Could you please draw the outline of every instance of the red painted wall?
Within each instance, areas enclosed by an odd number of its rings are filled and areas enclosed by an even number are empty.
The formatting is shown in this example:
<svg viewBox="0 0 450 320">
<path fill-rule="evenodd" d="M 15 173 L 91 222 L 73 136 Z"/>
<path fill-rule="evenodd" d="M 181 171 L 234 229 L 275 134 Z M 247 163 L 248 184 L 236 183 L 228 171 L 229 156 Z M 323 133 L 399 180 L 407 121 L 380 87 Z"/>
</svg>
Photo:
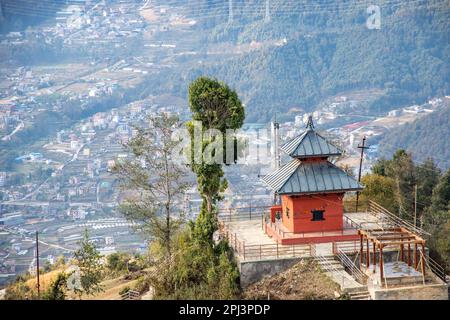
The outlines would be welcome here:
<svg viewBox="0 0 450 320">
<path fill-rule="evenodd" d="M 330 194 L 304 195 L 298 196 L 292 196 L 282 195 L 282 221 L 284 226 L 292 232 L 298 233 L 305 232 L 315 232 L 337 230 L 343 230 L 343 199 L 344 193 L 332 193 Z M 324 210 L 324 220 L 320 221 L 312 221 L 312 210 Z"/>
<path fill-rule="evenodd" d="M 270 208 L 270 215 L 272 223 L 275 223 L 276 219 L 276 213 L 279 212 L 281 213 L 282 209 L 281 205 L 275 205 Z"/>
</svg>

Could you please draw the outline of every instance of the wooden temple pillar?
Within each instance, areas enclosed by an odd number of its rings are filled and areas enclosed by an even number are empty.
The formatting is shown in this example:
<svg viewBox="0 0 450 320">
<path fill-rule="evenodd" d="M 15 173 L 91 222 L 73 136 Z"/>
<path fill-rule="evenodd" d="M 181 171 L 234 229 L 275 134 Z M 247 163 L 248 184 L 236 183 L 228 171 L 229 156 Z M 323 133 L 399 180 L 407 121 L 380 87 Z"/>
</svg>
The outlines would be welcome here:
<svg viewBox="0 0 450 320">
<path fill-rule="evenodd" d="M 414 267 L 416 271 L 418 267 L 418 252 L 417 243 L 414 243 Z"/>
<path fill-rule="evenodd" d="M 411 266 L 411 247 L 409 241 L 408 244 L 408 261 L 407 259 L 408 266 Z"/>
<path fill-rule="evenodd" d="M 380 254 L 379 261 L 380 278 L 380 281 L 383 281 L 384 275 L 383 257 L 383 247 L 381 244 L 379 245 L 380 251 L 379 256 Z"/>
<path fill-rule="evenodd" d="M 373 260 L 373 273 L 377 272 L 376 271 L 376 245 L 374 241 L 373 244 L 373 254 L 372 252 L 373 257 L 372 262 Z"/>
<path fill-rule="evenodd" d="M 405 261 L 404 256 L 404 246 L 403 242 L 400 246 L 400 250 L 401 260 L 403 262 Z"/>
<path fill-rule="evenodd" d="M 421 259 L 421 270 L 424 277 L 425 275 L 425 245 L 422 241 L 421 246 L 422 250 Z"/>
<path fill-rule="evenodd" d="M 370 268 L 370 251 L 369 240 L 367 237 L 366 242 L 367 249 L 366 254 L 366 268 Z"/>
<path fill-rule="evenodd" d="M 360 234 L 360 270 L 362 270 L 363 258 L 363 236 L 364 235 Z"/>
</svg>

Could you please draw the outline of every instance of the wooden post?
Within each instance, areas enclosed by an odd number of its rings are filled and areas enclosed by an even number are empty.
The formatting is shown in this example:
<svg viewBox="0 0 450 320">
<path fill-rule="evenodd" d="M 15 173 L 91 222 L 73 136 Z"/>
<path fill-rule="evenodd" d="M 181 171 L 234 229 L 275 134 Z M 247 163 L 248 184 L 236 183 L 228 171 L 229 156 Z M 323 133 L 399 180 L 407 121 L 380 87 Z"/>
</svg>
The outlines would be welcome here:
<svg viewBox="0 0 450 320">
<path fill-rule="evenodd" d="M 366 244 L 367 248 L 366 255 L 366 268 L 370 268 L 370 252 L 369 241 L 370 240 L 366 239 Z"/>
<path fill-rule="evenodd" d="M 360 238 L 360 270 L 362 270 L 363 258 L 363 236 L 361 233 Z"/>
<path fill-rule="evenodd" d="M 403 263 L 404 261 L 404 247 L 403 242 L 400 246 L 401 260 Z"/>
<path fill-rule="evenodd" d="M 39 253 L 39 246 L 38 231 L 36 231 L 36 267 L 37 285 L 37 289 L 38 299 L 39 301 L 41 296 L 40 293 L 40 276 Z"/>
<path fill-rule="evenodd" d="M 376 270 L 376 246 L 374 241 L 373 244 L 373 260 L 372 258 L 373 262 L 373 271 L 375 274 Z"/>
<path fill-rule="evenodd" d="M 381 244 L 380 247 L 380 253 L 379 253 L 380 255 L 379 260 L 380 276 L 380 281 L 382 282 L 384 277 L 384 273 L 383 260 L 383 248 Z"/>
<path fill-rule="evenodd" d="M 414 246 L 414 267 L 416 271 L 418 267 L 418 256 L 417 243 L 415 243 Z"/>
<path fill-rule="evenodd" d="M 259 247 L 260 251 L 259 249 L 260 255 L 260 259 L 261 261 L 262 253 L 261 243 Z"/>
<path fill-rule="evenodd" d="M 422 275 L 425 276 L 425 246 L 423 242 L 422 241 L 421 248 L 422 246 L 421 262 Z"/>
<path fill-rule="evenodd" d="M 245 262 L 245 243 L 243 240 L 242 244 L 243 248 L 243 259 Z"/>
<path fill-rule="evenodd" d="M 411 266 L 411 247 L 409 242 L 408 245 L 408 266 Z"/>
</svg>

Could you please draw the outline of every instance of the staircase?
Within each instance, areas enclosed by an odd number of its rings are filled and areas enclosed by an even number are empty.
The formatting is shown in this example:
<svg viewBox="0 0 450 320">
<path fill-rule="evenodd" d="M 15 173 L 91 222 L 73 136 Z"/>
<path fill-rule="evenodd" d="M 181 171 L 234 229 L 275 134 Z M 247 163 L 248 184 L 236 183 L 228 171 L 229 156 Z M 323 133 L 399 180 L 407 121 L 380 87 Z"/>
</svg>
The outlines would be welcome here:
<svg viewBox="0 0 450 320">
<path fill-rule="evenodd" d="M 370 296 L 367 290 L 367 286 L 359 283 L 348 273 L 346 271 L 343 265 L 333 256 L 328 256 L 316 255 L 315 258 L 318 264 L 327 276 L 329 276 L 332 280 L 340 285 L 342 291 L 348 293 L 352 299 L 357 300 L 367 300 Z"/>
<path fill-rule="evenodd" d="M 348 293 L 350 297 L 351 300 L 370 300 L 370 294 L 368 290 L 362 290 L 360 291 L 356 291 L 350 292 Z"/>
</svg>

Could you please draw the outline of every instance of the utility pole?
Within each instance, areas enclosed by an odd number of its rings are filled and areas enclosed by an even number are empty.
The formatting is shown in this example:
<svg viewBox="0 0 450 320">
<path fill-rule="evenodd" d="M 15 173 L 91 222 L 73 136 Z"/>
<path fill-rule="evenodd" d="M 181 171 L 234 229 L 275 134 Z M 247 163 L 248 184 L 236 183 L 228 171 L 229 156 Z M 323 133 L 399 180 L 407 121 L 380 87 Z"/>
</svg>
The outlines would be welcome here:
<svg viewBox="0 0 450 320">
<path fill-rule="evenodd" d="M 40 300 L 40 285 L 39 262 L 39 244 L 38 231 L 36 231 L 36 268 L 37 282 L 37 286 L 38 300 Z"/>
<path fill-rule="evenodd" d="M 358 148 L 361 149 L 360 160 L 359 170 L 358 177 L 358 184 L 361 180 L 361 176 L 363 159 L 364 155 L 364 150 L 370 148 L 365 146 L 366 136 L 363 136 L 362 143 L 361 145 L 358 145 Z M 359 191 L 357 191 L 356 206 L 356 212 L 358 212 L 359 198 Z"/>
<path fill-rule="evenodd" d="M 273 123 L 272 124 L 272 135 L 274 161 L 273 164 L 275 170 L 279 169 L 281 165 L 281 159 L 279 151 L 279 138 L 280 140 L 279 132 L 279 128 L 280 128 L 279 124 L 276 119 L 276 115 L 275 114 L 275 119 Z M 275 205 L 276 205 L 278 200 L 278 196 L 276 192 L 274 192 L 273 203 Z"/>
<path fill-rule="evenodd" d="M 415 185 L 414 198 L 414 227 L 418 226 L 417 225 L 417 184 Z"/>
</svg>

